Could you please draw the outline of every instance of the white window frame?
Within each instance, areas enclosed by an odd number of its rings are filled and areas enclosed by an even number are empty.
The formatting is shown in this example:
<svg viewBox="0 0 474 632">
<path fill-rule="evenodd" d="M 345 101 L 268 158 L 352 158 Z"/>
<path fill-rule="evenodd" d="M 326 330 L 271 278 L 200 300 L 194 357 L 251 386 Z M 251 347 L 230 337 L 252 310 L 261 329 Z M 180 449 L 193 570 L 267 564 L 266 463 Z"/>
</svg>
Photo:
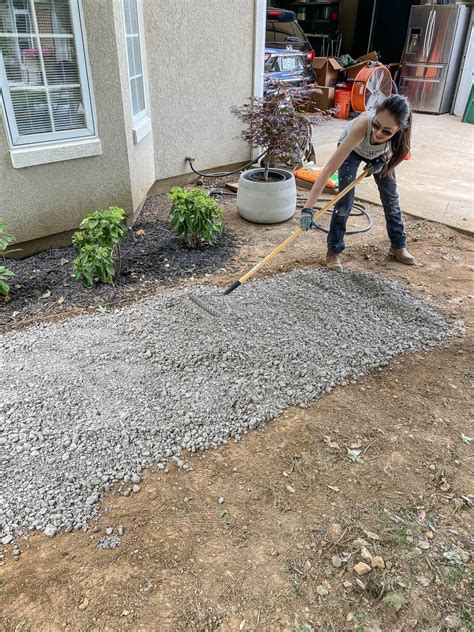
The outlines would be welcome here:
<svg viewBox="0 0 474 632">
<path fill-rule="evenodd" d="M 142 23 L 142 5 L 141 0 L 129 0 L 129 2 L 136 2 L 138 30 L 137 35 L 127 34 L 125 14 L 125 0 L 121 0 L 125 47 L 125 52 L 127 67 L 127 73 L 129 85 L 131 112 L 132 110 L 132 120 L 134 136 L 134 142 L 137 143 L 151 130 L 151 122 L 149 118 L 148 85 L 147 78 L 144 41 Z M 138 37 L 140 53 L 140 58 L 141 74 L 131 76 L 130 70 L 128 50 L 128 40 L 134 37 Z M 141 76 L 143 84 L 143 91 L 144 109 L 136 114 L 133 113 L 133 105 L 131 80 Z"/>
<path fill-rule="evenodd" d="M 86 42 L 81 0 L 69 0 L 72 30 L 78 67 L 79 85 L 82 95 L 82 104 L 84 108 L 86 124 L 85 128 L 35 134 L 21 135 L 18 130 L 14 110 L 2 55 L 0 50 L 0 91 L 4 117 L 8 135 L 12 148 L 38 145 L 53 142 L 77 139 L 86 139 L 96 136 L 96 120 Z M 34 8 L 34 0 L 29 0 L 31 4 L 33 23 L 36 35 L 38 30 Z M 52 89 L 47 83 L 46 74 L 43 69 L 46 88 Z M 41 33 L 42 38 L 49 34 Z M 12 35 L 0 33 L 0 35 L 7 36 Z M 58 37 L 53 32 L 51 37 Z"/>
</svg>

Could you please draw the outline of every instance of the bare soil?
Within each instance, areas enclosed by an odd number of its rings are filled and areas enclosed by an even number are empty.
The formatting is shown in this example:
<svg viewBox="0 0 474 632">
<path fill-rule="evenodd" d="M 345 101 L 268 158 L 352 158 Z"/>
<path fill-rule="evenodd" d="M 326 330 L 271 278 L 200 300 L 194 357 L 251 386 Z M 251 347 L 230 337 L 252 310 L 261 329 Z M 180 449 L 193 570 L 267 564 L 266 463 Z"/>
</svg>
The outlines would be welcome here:
<svg viewBox="0 0 474 632">
<path fill-rule="evenodd" d="M 407 268 L 387 257 L 388 245 L 381 210 L 370 207 L 375 224 L 370 233 L 349 237 L 344 262 L 351 269 L 370 270 L 407 284 L 448 317 L 459 334 L 448 343 L 430 352 L 405 355 L 352 385 L 338 388 L 309 407 L 289 409 L 266 427 L 214 451 L 189 456 L 190 472 L 172 466 L 144 474 L 140 493 L 125 498 L 118 488 L 104 497 L 99 518 L 91 520 L 90 531 L 59 535 L 52 539 L 37 534 L 17 541 L 22 554 L 14 561 L 11 545 L 0 550 L 0 623 L 7 632 L 72 630 L 129 631 L 287 630 L 295 632 L 352 631 L 360 632 L 474 630 L 474 614 L 469 600 L 473 579 L 469 548 L 472 525 L 472 424 L 473 346 L 473 239 L 443 226 L 406 217 L 409 246 L 421 265 Z M 208 281 L 222 285 L 232 281 L 287 236 L 297 224 L 297 218 L 278 226 L 250 225 L 237 216 L 233 198 L 224 197 L 227 224 L 237 250 L 208 277 L 186 278 L 185 283 Z M 269 265 L 264 274 L 323 264 L 325 237 L 314 230 Z M 365 540 L 369 554 L 382 557 L 384 566 L 358 578 L 353 566 L 363 560 L 357 537 Z M 54 307 L 44 312 L 45 319 L 63 318 L 89 308 L 71 299 L 71 305 L 54 297 Z M 168 285 L 161 278 L 139 285 L 126 300 L 134 300 Z M 117 549 L 96 548 L 110 526 L 116 536 L 120 524 L 125 529 Z M 348 449 L 361 450 L 361 464 L 349 459 Z M 164 197 L 155 196 L 148 204 L 160 209 Z M 15 327 L 25 326 L 26 314 L 17 320 Z M 41 311 L 28 316 L 41 321 Z"/>
</svg>

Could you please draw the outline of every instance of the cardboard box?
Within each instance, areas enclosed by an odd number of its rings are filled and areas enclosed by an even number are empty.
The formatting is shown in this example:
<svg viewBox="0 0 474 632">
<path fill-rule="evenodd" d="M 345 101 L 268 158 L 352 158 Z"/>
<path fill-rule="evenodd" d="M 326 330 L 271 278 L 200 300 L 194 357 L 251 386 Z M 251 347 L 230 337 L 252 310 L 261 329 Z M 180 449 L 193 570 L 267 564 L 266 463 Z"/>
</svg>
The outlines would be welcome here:
<svg viewBox="0 0 474 632">
<path fill-rule="evenodd" d="M 364 68 L 369 65 L 370 61 L 378 61 L 379 57 L 378 53 L 375 51 L 362 56 L 357 59 L 358 63 L 354 65 L 347 68 L 345 73 L 347 79 L 355 79 L 358 73 Z"/>
<path fill-rule="evenodd" d="M 318 84 L 317 88 L 320 92 L 312 94 L 311 99 L 308 105 L 307 110 L 308 113 L 315 112 L 316 110 L 320 110 L 325 111 L 334 107 L 334 98 L 335 88 L 326 86 L 319 86 Z"/>
<path fill-rule="evenodd" d="M 344 68 L 332 57 L 316 57 L 313 61 L 313 68 L 316 74 L 317 83 L 321 86 L 333 87 L 337 84 L 339 72 Z"/>
</svg>

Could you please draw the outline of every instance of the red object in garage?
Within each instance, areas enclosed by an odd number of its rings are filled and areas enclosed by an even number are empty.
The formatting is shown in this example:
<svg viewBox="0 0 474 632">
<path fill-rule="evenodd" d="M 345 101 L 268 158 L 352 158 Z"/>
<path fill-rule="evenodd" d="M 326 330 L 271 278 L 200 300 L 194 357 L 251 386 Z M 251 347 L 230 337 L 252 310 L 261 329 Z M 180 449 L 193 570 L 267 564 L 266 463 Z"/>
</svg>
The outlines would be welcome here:
<svg viewBox="0 0 474 632">
<path fill-rule="evenodd" d="M 334 106 L 337 110 L 334 117 L 338 118 L 346 119 L 349 117 L 351 101 L 352 85 L 347 83 L 341 83 L 336 85 L 334 96 Z"/>
</svg>

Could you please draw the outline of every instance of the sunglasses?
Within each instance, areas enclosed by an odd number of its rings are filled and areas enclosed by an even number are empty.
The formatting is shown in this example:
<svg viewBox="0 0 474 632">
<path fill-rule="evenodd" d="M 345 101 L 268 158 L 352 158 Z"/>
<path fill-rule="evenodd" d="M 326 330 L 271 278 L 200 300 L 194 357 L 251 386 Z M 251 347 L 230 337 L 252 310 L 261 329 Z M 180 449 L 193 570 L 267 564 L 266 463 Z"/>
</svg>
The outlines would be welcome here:
<svg viewBox="0 0 474 632">
<path fill-rule="evenodd" d="M 394 130 L 392 129 L 383 128 L 380 124 L 375 118 L 372 122 L 372 128 L 376 131 L 384 136 L 389 137 L 394 135 L 398 130 L 398 128 Z"/>
</svg>

